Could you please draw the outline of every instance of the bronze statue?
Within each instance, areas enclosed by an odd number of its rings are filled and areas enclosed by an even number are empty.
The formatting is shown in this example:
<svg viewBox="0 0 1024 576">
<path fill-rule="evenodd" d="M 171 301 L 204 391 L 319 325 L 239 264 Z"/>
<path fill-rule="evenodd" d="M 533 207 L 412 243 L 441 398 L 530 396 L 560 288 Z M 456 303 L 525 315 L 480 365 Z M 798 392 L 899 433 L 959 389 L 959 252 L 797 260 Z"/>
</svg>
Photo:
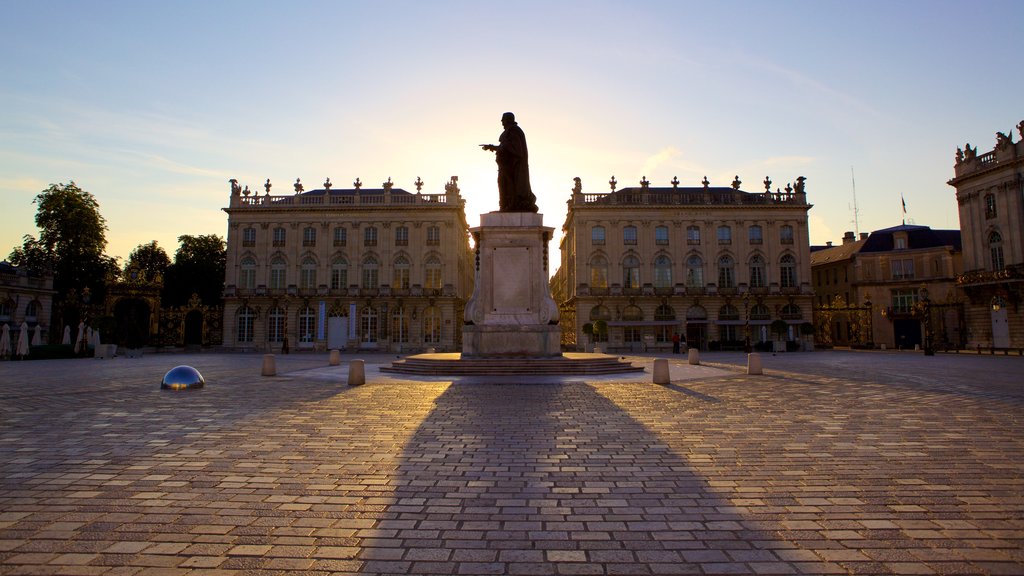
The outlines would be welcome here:
<svg viewBox="0 0 1024 576">
<path fill-rule="evenodd" d="M 515 121 L 514 115 L 510 112 L 505 112 L 501 119 L 504 130 L 500 136 L 498 145 L 488 144 L 481 145 L 482 149 L 495 152 L 498 166 L 499 212 L 537 212 L 536 198 L 532 192 L 529 178 L 528 155 L 525 134 Z"/>
</svg>

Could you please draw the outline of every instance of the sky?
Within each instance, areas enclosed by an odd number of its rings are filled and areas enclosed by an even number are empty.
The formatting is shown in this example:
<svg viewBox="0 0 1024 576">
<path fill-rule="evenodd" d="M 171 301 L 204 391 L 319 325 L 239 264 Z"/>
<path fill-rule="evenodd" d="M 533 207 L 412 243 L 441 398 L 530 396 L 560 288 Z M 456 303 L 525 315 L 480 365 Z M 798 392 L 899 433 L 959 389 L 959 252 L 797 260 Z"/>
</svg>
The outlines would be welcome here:
<svg viewBox="0 0 1024 576">
<path fill-rule="evenodd" d="M 761 192 L 766 175 L 776 188 L 806 176 L 811 244 L 838 243 L 846 230 L 867 232 L 901 224 L 905 200 L 907 222 L 939 229 L 959 229 L 955 191 L 950 185 L 956 149 L 968 141 L 983 153 L 994 148 L 996 131 L 1014 134 L 1024 115 L 1024 68 L 1019 39 L 1024 1 L 732 1 L 517 1 L 514 5 L 476 0 L 348 1 L 179 0 L 175 2 L 12 0 L 4 3 L 5 28 L 0 47 L 0 259 L 36 231 L 34 197 L 51 184 L 73 181 L 96 197 L 109 227 L 107 254 L 124 258 L 137 246 L 155 239 L 173 258 L 179 235 L 226 234 L 231 177 L 260 192 L 269 177 L 273 194 L 289 194 L 297 177 L 310 191 L 329 178 L 338 189 L 359 178 L 369 189 L 391 178 L 396 187 L 414 192 L 417 176 L 425 182 L 423 193 L 442 193 L 449 177 L 457 174 L 470 226 L 498 206 L 495 163 L 478 145 L 498 141 L 501 113 L 512 110 L 528 139 L 532 185 L 545 225 L 561 229 L 575 176 L 582 178 L 584 192 L 606 192 L 613 174 L 620 188 L 637 185 L 643 177 L 662 187 L 678 176 L 682 186 L 699 186 L 702 177 L 725 187 L 738 175 L 745 191 Z"/>
</svg>

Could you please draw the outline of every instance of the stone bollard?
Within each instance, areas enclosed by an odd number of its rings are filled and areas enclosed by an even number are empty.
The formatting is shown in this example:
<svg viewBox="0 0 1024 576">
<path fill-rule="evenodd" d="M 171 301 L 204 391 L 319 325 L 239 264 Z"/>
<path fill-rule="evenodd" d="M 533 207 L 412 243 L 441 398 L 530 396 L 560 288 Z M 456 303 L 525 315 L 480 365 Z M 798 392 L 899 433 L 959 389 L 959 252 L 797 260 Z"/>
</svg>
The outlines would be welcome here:
<svg viewBox="0 0 1024 576">
<path fill-rule="evenodd" d="M 669 384 L 670 382 L 669 367 L 667 359 L 660 358 L 654 360 L 653 373 L 653 384 Z"/>
<path fill-rule="evenodd" d="M 880 346 L 880 350 L 882 351 L 886 351 L 887 349 L 887 347 L 885 343 L 882 343 Z"/>
<path fill-rule="evenodd" d="M 272 354 L 265 354 L 263 357 L 263 362 L 261 374 L 263 376 L 276 376 L 276 365 L 275 356 Z"/>
<path fill-rule="evenodd" d="M 330 352 L 329 361 L 329 366 L 339 366 L 341 361 L 340 356 L 340 351 L 336 349 L 332 349 Z"/>
<path fill-rule="evenodd" d="M 349 366 L 348 383 L 349 386 L 356 386 L 365 384 L 365 376 L 364 361 L 360 359 L 356 359 L 351 361 Z"/>
<path fill-rule="evenodd" d="M 699 354 L 699 350 L 696 348 L 690 348 L 688 351 L 688 363 L 691 365 L 700 365 Z"/>
<path fill-rule="evenodd" d="M 749 353 L 747 360 L 747 375 L 759 375 L 763 373 L 762 368 L 761 358 L 759 353 Z"/>
</svg>

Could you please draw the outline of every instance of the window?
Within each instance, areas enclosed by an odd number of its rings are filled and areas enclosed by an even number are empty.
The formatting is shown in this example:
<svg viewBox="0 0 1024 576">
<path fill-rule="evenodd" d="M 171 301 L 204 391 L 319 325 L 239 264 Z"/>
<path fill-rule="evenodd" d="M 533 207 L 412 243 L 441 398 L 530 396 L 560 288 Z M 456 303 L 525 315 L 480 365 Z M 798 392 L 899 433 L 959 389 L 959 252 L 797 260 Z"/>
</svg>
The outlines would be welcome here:
<svg viewBox="0 0 1024 576">
<path fill-rule="evenodd" d="M 405 226 L 399 226 L 395 228 L 395 246 L 408 246 L 409 229 Z"/>
<path fill-rule="evenodd" d="M 782 319 L 797 320 L 802 318 L 802 313 L 800 308 L 798 305 L 790 303 L 784 306 L 781 310 L 780 315 Z"/>
<path fill-rule="evenodd" d="M 348 269 L 348 263 L 344 257 L 338 257 L 331 263 L 331 290 L 347 289 L 348 281 L 347 275 Z"/>
<path fill-rule="evenodd" d="M 780 244 L 793 244 L 794 242 L 793 227 L 789 225 L 784 225 L 780 227 Z"/>
<path fill-rule="evenodd" d="M 703 272 L 703 262 L 700 256 L 694 255 L 687 260 L 686 267 L 686 283 L 688 287 L 696 288 L 700 288 L 704 287 Z"/>
<path fill-rule="evenodd" d="M 39 305 L 37 301 L 33 300 L 27 303 L 25 311 L 25 321 L 31 323 L 36 323 L 38 320 L 38 313 Z"/>
<path fill-rule="evenodd" d="M 278 227 L 273 229 L 272 238 L 272 245 L 275 247 L 282 247 L 286 245 L 286 230 L 282 227 Z"/>
<path fill-rule="evenodd" d="M 592 245 L 605 245 L 605 228 L 602 226 L 594 226 L 591 231 L 591 235 Z"/>
<path fill-rule="evenodd" d="M 254 258 L 246 256 L 240 262 L 239 288 L 250 290 L 255 288 L 256 262 Z"/>
<path fill-rule="evenodd" d="M 634 256 L 627 256 L 623 261 L 623 288 L 636 289 L 640 288 L 640 260 Z"/>
<path fill-rule="evenodd" d="M 795 258 L 791 255 L 786 254 L 780 258 L 780 286 L 783 288 L 795 288 L 797 283 L 796 276 L 796 265 Z"/>
<path fill-rule="evenodd" d="M 14 308 L 14 304 L 13 300 L 5 300 L 0 302 L 0 322 L 10 322 Z"/>
<path fill-rule="evenodd" d="M 373 226 L 369 226 L 364 229 L 364 246 L 371 247 L 377 245 L 377 228 Z"/>
<path fill-rule="evenodd" d="M 441 342 L 441 318 L 439 308 L 432 306 L 425 309 L 423 315 L 423 335 L 424 343 L 429 343 L 436 344 Z"/>
<path fill-rule="evenodd" d="M 997 210 L 996 199 L 994 194 L 986 194 L 984 198 L 985 211 L 985 215 L 986 219 L 991 219 L 997 217 Z"/>
<path fill-rule="evenodd" d="M 763 231 L 761 225 L 753 225 L 748 228 L 748 238 L 749 244 L 754 245 L 763 244 Z"/>
<path fill-rule="evenodd" d="M 362 263 L 362 288 L 368 290 L 376 290 L 379 286 L 379 262 L 372 256 L 367 256 Z"/>
<path fill-rule="evenodd" d="M 426 245 L 431 246 L 439 246 L 441 242 L 440 226 L 427 226 L 427 236 Z"/>
<path fill-rule="evenodd" d="M 731 229 L 728 225 L 724 225 L 717 228 L 717 234 L 718 244 L 731 244 Z"/>
<path fill-rule="evenodd" d="M 718 318 L 719 320 L 732 321 L 739 320 L 740 316 L 738 308 L 730 304 L 726 304 L 721 307 L 719 311 Z"/>
<path fill-rule="evenodd" d="M 316 288 L 316 279 L 317 265 L 315 260 L 311 257 L 306 257 L 301 261 L 300 268 L 300 288 L 306 290 L 311 290 Z"/>
<path fill-rule="evenodd" d="M 393 266 L 393 275 L 392 288 L 398 290 L 408 290 L 410 286 L 410 264 L 407 258 L 400 256 L 395 259 Z"/>
<path fill-rule="evenodd" d="M 377 310 L 370 306 L 363 308 L 360 320 L 360 329 L 363 342 L 372 343 L 377 342 L 378 338 L 378 330 L 379 320 Z"/>
<path fill-rule="evenodd" d="M 591 276 L 590 283 L 593 288 L 608 288 L 608 263 L 605 257 L 596 254 L 591 260 L 590 264 L 591 270 Z"/>
<path fill-rule="evenodd" d="M 606 306 L 598 305 L 592 308 L 590 312 L 589 319 L 592 323 L 595 323 L 599 320 L 607 321 L 611 320 L 611 312 Z M 608 338 L 607 329 L 599 333 L 595 325 L 593 337 L 595 342 L 607 342 Z"/>
<path fill-rule="evenodd" d="M 764 288 L 766 285 L 765 261 L 763 257 L 759 255 L 755 255 L 750 259 L 749 266 L 750 275 L 749 282 L 749 286 L 752 288 Z"/>
<path fill-rule="evenodd" d="M 700 228 L 697 226 L 689 226 L 687 229 L 687 245 L 700 245 L 701 239 Z"/>
<path fill-rule="evenodd" d="M 657 226 L 655 229 L 655 245 L 669 245 L 669 231 L 668 227 L 664 226 Z"/>
<path fill-rule="evenodd" d="M 437 256 L 432 255 L 425 261 L 425 269 L 424 288 L 432 290 L 440 290 L 442 286 L 442 264 L 440 260 Z"/>
<path fill-rule="evenodd" d="M 286 286 L 287 265 L 284 259 L 280 257 L 275 257 L 270 264 L 270 290 L 284 290 Z"/>
<path fill-rule="evenodd" d="M 997 231 L 992 231 L 989 236 L 989 243 L 991 263 L 991 270 L 996 271 L 1003 270 L 1005 266 L 1004 259 L 1001 236 Z"/>
<path fill-rule="evenodd" d="M 757 304 L 751 307 L 749 315 L 751 320 L 765 321 L 770 319 L 770 311 L 769 307 L 763 304 Z"/>
<path fill-rule="evenodd" d="M 303 236 L 302 245 L 305 247 L 312 247 L 316 245 L 316 229 L 313 227 L 305 227 L 303 230 Z"/>
<path fill-rule="evenodd" d="M 912 312 L 916 303 L 918 302 L 918 289 L 893 289 L 891 292 L 892 304 L 891 304 L 893 312 L 900 314 L 908 314 Z"/>
<path fill-rule="evenodd" d="M 914 263 L 913 259 L 895 259 L 891 261 L 892 280 L 908 280 L 914 278 Z"/>
<path fill-rule="evenodd" d="M 316 330 L 316 316 L 313 308 L 307 305 L 299 311 L 298 321 L 299 333 L 299 343 L 313 343 Z"/>
<path fill-rule="evenodd" d="M 392 310 L 391 323 L 391 338 L 393 342 L 400 343 L 409 343 L 409 322 L 404 307 L 400 306 Z"/>
<path fill-rule="evenodd" d="M 256 229 L 252 227 L 247 227 L 242 230 L 242 247 L 254 247 L 256 243 Z"/>
<path fill-rule="evenodd" d="M 654 284 L 656 288 L 667 288 L 672 286 L 672 268 L 671 261 L 666 255 L 658 255 L 654 261 Z"/>
<path fill-rule="evenodd" d="M 643 314 L 642 309 L 635 305 L 631 305 L 624 308 L 622 317 L 624 321 L 631 322 L 639 322 L 643 321 Z M 624 341 L 628 343 L 637 343 L 642 341 L 642 331 L 640 326 L 626 326 L 624 329 Z"/>
<path fill-rule="evenodd" d="M 739 326 L 733 325 L 718 325 L 719 333 L 719 339 L 723 342 L 737 342 L 741 340 L 739 336 Z"/>
<path fill-rule="evenodd" d="M 637 245 L 637 228 L 631 225 L 623 227 L 623 239 L 624 245 Z"/>
<path fill-rule="evenodd" d="M 334 236 L 333 243 L 335 247 L 343 247 L 347 245 L 347 229 L 342 227 L 334 228 Z"/>
<path fill-rule="evenodd" d="M 277 343 L 283 342 L 284 334 L 284 324 L 285 314 L 282 308 L 278 306 L 271 309 L 268 313 L 268 342 Z"/>
<path fill-rule="evenodd" d="M 719 258 L 718 263 L 718 288 L 735 288 L 735 278 L 734 261 L 730 256 L 726 255 Z"/>
<path fill-rule="evenodd" d="M 253 342 L 254 336 L 254 326 L 255 314 L 252 308 L 248 306 L 243 306 L 238 310 L 237 317 L 237 342 L 242 343 L 249 343 Z"/>
<path fill-rule="evenodd" d="M 654 320 L 660 322 L 667 322 L 676 320 L 674 309 L 665 303 L 655 309 L 654 316 Z M 672 334 L 675 332 L 675 325 L 659 325 L 655 327 L 655 341 L 661 343 L 666 343 L 671 341 Z"/>
</svg>

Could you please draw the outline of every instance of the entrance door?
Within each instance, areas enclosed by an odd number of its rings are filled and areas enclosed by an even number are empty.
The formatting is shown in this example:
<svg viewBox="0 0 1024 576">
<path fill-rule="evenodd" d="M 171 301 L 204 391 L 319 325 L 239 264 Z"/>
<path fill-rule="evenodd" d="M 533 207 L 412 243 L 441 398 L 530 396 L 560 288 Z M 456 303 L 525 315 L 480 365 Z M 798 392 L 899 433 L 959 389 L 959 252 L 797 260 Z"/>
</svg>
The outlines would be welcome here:
<svg viewBox="0 0 1024 576">
<path fill-rule="evenodd" d="M 688 347 L 695 348 L 702 350 L 706 349 L 707 329 L 707 324 L 687 323 L 686 328 L 686 339 Z"/>
<path fill-rule="evenodd" d="M 992 341 L 993 348 L 1008 348 L 1010 344 L 1007 308 L 1001 305 L 998 310 L 993 309 L 991 313 Z"/>
<path fill-rule="evenodd" d="M 193 310 L 186 314 L 185 318 L 184 335 L 184 344 L 187 346 L 196 346 L 202 344 L 203 313 L 197 310 Z"/>
<path fill-rule="evenodd" d="M 327 326 L 328 330 L 327 341 L 328 349 L 332 350 L 336 349 L 340 350 L 345 348 L 348 332 L 348 318 L 343 316 L 329 316 Z"/>
<path fill-rule="evenodd" d="M 921 344 L 921 340 L 922 326 L 920 320 L 912 319 L 895 319 L 893 322 L 895 344 L 898 349 L 913 349 Z"/>
</svg>

